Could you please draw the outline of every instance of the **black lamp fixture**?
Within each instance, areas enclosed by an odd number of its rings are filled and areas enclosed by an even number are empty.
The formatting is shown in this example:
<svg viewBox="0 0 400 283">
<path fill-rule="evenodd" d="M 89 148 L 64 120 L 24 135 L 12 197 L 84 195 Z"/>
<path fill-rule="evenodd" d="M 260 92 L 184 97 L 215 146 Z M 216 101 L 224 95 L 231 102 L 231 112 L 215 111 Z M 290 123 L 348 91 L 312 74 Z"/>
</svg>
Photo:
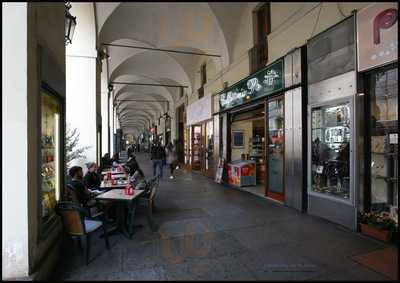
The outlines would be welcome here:
<svg viewBox="0 0 400 283">
<path fill-rule="evenodd" d="M 161 119 L 162 118 L 167 120 L 171 118 L 171 116 L 167 113 L 169 112 L 166 112 L 162 115 L 161 115 L 159 119 Z"/>
<path fill-rule="evenodd" d="M 65 7 L 65 39 L 66 45 L 72 43 L 72 39 L 74 34 L 74 32 L 76 25 L 76 17 L 74 17 L 70 14 L 69 9 L 70 11 L 71 6 L 70 2 L 66 2 Z"/>
<path fill-rule="evenodd" d="M 114 87 L 112 84 L 109 84 L 108 87 L 109 92 L 112 92 Z"/>
</svg>

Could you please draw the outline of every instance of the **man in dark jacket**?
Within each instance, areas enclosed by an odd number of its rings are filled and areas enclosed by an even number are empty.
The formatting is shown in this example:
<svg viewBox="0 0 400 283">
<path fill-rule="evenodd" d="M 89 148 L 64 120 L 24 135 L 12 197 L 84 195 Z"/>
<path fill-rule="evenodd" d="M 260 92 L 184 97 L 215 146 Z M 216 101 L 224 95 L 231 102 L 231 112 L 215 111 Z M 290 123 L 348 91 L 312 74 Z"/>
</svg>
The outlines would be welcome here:
<svg viewBox="0 0 400 283">
<path fill-rule="evenodd" d="M 159 176 L 161 179 L 163 175 L 163 162 L 166 156 L 165 154 L 165 150 L 157 140 L 153 145 L 151 149 L 151 158 L 153 165 L 153 177 Z M 157 167 L 158 169 L 158 174 L 157 171 Z"/>
<path fill-rule="evenodd" d="M 107 153 L 105 154 L 104 155 L 102 159 L 101 164 L 102 169 L 110 168 L 112 167 L 112 163 L 109 153 Z"/>
<path fill-rule="evenodd" d="M 84 185 L 89 189 L 91 190 L 95 190 L 99 189 L 101 182 L 101 178 L 98 172 L 98 168 L 96 163 L 92 162 L 87 164 L 88 171 L 85 175 L 83 181 Z"/>
<path fill-rule="evenodd" d="M 128 146 L 127 152 L 128 158 L 133 156 L 133 154 L 135 151 L 133 144 L 132 144 Z"/>
<path fill-rule="evenodd" d="M 76 196 L 77 196 L 79 203 L 80 203 L 84 206 L 93 205 L 96 201 L 92 198 L 92 194 L 88 191 L 83 182 L 83 172 L 82 167 L 78 166 L 74 166 L 69 170 L 69 174 L 71 178 L 71 180 L 67 185 L 70 189 L 74 191 Z"/>
<path fill-rule="evenodd" d="M 136 171 L 139 167 L 139 166 L 134 156 L 129 158 L 126 164 L 126 167 L 128 167 L 128 170 L 127 170 L 130 176 L 132 176 Z"/>
</svg>

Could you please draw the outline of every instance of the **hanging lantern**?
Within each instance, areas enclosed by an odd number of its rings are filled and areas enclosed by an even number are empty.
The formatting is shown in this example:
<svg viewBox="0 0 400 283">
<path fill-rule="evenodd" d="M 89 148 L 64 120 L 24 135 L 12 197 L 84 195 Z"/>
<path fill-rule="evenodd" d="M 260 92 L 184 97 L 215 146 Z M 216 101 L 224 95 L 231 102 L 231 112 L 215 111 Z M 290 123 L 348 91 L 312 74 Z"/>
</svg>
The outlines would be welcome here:
<svg viewBox="0 0 400 283">
<path fill-rule="evenodd" d="M 69 11 L 71 7 L 70 1 L 66 3 L 65 16 L 65 39 L 66 45 L 72 43 L 72 39 L 74 34 L 74 32 L 76 25 L 76 17 L 73 17 L 69 12 Z"/>
</svg>

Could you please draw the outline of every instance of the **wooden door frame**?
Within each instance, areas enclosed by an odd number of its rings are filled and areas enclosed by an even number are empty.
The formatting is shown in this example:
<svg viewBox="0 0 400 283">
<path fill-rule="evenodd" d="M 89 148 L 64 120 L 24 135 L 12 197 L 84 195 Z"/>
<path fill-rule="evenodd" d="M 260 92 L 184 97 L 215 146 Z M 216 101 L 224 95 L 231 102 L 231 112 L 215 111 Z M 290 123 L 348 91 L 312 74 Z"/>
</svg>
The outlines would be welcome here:
<svg viewBox="0 0 400 283">
<path fill-rule="evenodd" d="M 280 93 L 280 94 L 275 96 L 266 98 L 265 101 L 265 140 L 266 138 L 265 147 L 265 164 L 266 168 L 265 181 L 265 196 L 281 202 L 285 201 L 285 195 L 286 190 L 285 189 L 286 185 L 285 174 L 284 175 L 285 169 L 285 156 L 286 152 L 283 149 L 283 166 L 282 175 L 283 183 L 282 181 L 283 189 L 283 193 L 281 194 L 269 191 L 269 184 L 268 180 L 269 172 L 269 146 L 268 148 L 269 142 L 269 112 L 268 103 L 272 101 L 282 99 L 283 101 L 283 131 L 285 128 L 285 104 L 284 93 Z M 284 132 L 283 145 L 282 145 L 285 150 L 285 130 Z"/>
</svg>

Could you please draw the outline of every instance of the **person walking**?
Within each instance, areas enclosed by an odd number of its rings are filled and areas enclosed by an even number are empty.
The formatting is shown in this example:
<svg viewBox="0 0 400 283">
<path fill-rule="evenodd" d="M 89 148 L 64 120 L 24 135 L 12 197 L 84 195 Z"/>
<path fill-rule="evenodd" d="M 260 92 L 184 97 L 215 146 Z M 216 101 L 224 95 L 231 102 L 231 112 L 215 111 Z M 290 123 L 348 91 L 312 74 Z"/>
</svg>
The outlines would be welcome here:
<svg viewBox="0 0 400 283">
<path fill-rule="evenodd" d="M 174 177 L 173 173 L 175 169 L 177 160 L 177 157 L 176 146 L 171 142 L 170 141 L 165 150 L 166 152 L 166 161 L 170 168 L 170 179 L 174 179 Z"/>
<path fill-rule="evenodd" d="M 163 161 L 165 158 L 165 151 L 163 147 L 161 145 L 159 141 L 156 141 L 151 148 L 151 158 L 153 165 L 153 177 L 157 177 L 157 176 L 161 178 L 163 177 Z M 158 170 L 158 174 L 157 172 Z"/>
<path fill-rule="evenodd" d="M 128 158 L 133 156 L 133 154 L 135 151 L 133 145 L 134 144 L 130 144 L 128 147 L 127 152 Z"/>
</svg>

